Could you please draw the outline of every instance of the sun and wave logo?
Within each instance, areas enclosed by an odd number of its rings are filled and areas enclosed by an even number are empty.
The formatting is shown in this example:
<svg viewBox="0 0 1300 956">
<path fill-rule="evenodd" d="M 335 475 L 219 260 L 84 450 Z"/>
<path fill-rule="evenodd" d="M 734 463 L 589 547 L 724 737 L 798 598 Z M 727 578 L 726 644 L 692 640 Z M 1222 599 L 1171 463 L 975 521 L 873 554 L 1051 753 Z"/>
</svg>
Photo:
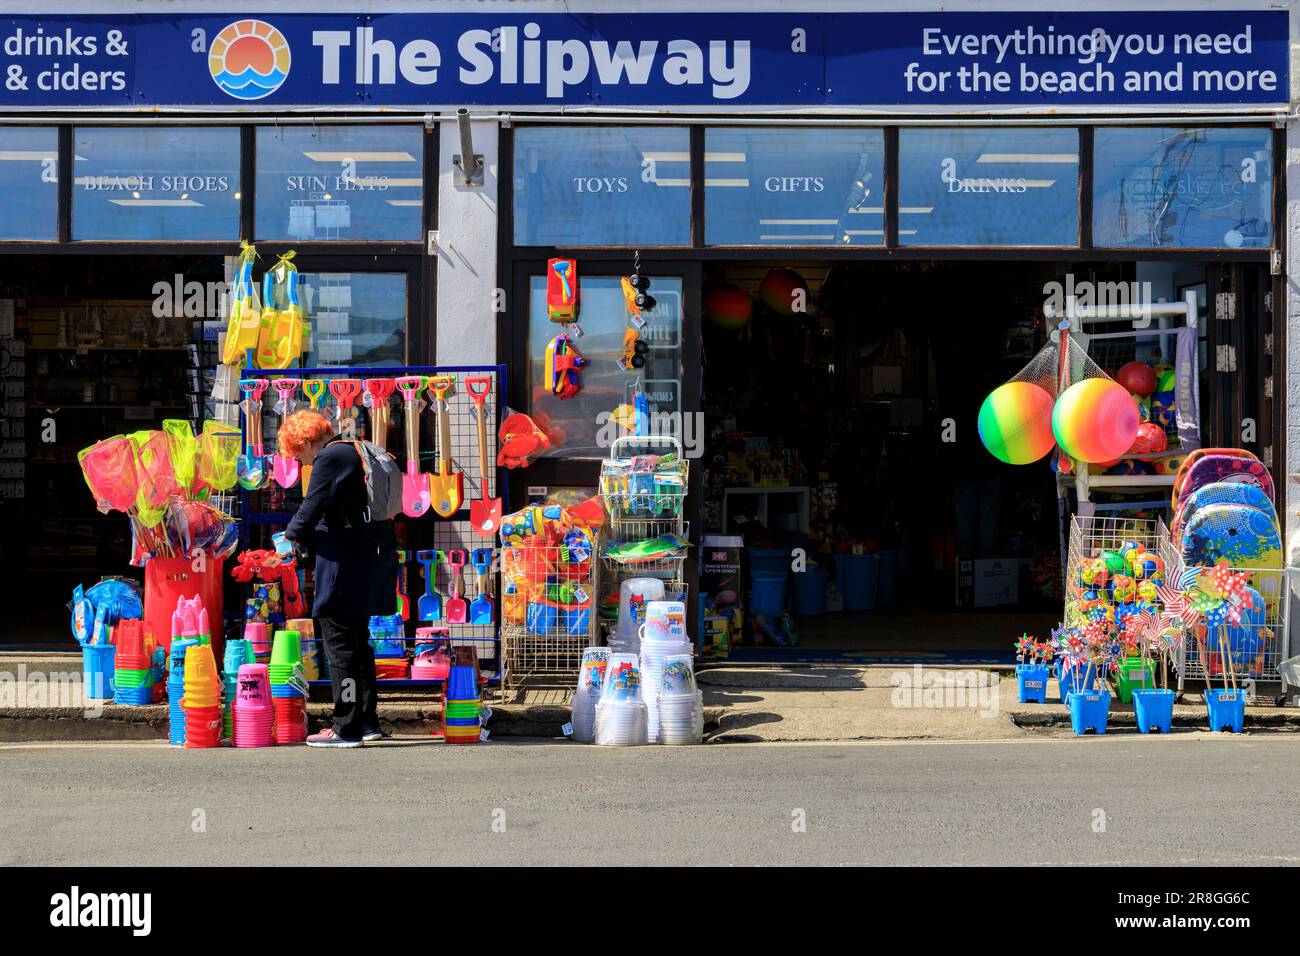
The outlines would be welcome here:
<svg viewBox="0 0 1300 956">
<path fill-rule="evenodd" d="M 229 24 L 216 36 L 209 50 L 209 68 L 213 80 L 224 93 L 237 99 L 248 101 L 261 99 L 275 92 L 287 79 L 291 63 L 290 47 L 279 29 L 261 20 L 244 19 Z"/>
</svg>

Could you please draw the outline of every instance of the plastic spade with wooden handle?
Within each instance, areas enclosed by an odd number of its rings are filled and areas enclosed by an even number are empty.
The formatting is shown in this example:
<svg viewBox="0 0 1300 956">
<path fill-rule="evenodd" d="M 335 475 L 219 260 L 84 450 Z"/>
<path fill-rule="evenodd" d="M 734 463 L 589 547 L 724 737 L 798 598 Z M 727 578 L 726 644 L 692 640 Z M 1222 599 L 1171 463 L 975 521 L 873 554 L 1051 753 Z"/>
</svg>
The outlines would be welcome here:
<svg viewBox="0 0 1300 956">
<path fill-rule="evenodd" d="M 465 624 L 468 619 L 468 605 L 464 597 L 464 582 L 462 573 L 467 561 L 467 555 L 465 550 L 458 549 L 447 552 L 446 559 L 451 571 L 451 594 L 446 602 L 445 609 L 447 621 L 452 624 Z"/>
<path fill-rule="evenodd" d="M 490 375 L 466 376 L 464 383 L 466 389 L 474 403 L 476 418 L 480 476 L 480 499 L 470 503 L 470 524 L 474 532 L 489 537 L 495 535 L 502 518 L 502 499 L 488 497 L 490 482 L 487 443 L 486 400 L 491 391 L 492 381 Z"/>
<path fill-rule="evenodd" d="M 362 381 L 354 379 L 333 379 L 329 385 L 330 391 L 338 403 L 337 417 L 339 434 L 348 439 L 354 439 L 356 435 L 356 420 L 353 413 L 355 403 L 362 390 Z"/>
<path fill-rule="evenodd" d="M 369 400 L 370 432 L 370 441 L 382 448 L 387 448 L 387 433 L 390 416 L 389 400 L 397 386 L 394 379 L 365 379 L 364 388 Z"/>
<path fill-rule="evenodd" d="M 442 620 L 442 600 L 436 589 L 437 564 L 445 559 L 444 552 L 435 550 L 426 550 L 416 552 L 416 559 L 424 568 L 425 590 L 418 600 L 418 620 L 438 622 Z"/>
<path fill-rule="evenodd" d="M 431 503 L 430 476 L 419 471 L 418 449 L 419 443 L 418 431 L 419 399 L 418 395 L 425 383 L 424 376 L 404 376 L 396 380 L 396 387 L 403 395 L 406 445 L 406 472 L 403 478 L 403 512 L 410 517 L 420 517 L 428 511 Z"/>
<path fill-rule="evenodd" d="M 273 385 L 278 395 L 277 410 L 279 414 L 280 428 L 283 429 L 286 418 L 293 409 L 294 399 L 301 382 L 298 378 L 283 378 L 274 380 Z M 300 476 L 300 464 L 298 460 L 277 453 L 272 456 L 272 474 L 274 479 L 281 487 L 288 488 L 296 484 Z"/>
<path fill-rule="evenodd" d="M 437 376 L 429 379 L 428 388 L 434 394 L 438 428 L 438 471 L 429 478 L 433 509 L 440 516 L 446 518 L 454 516 L 460 509 L 463 502 L 463 475 L 454 471 L 451 455 L 451 432 L 450 411 L 447 397 L 456 380 L 451 376 Z"/>
</svg>

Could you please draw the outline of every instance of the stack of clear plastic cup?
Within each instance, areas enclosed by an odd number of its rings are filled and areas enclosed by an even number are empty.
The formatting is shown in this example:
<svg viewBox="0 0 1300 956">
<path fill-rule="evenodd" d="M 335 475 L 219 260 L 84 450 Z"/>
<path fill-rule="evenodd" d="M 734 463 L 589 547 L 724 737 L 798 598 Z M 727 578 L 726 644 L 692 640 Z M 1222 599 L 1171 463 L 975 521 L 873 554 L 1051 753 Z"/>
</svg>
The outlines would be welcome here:
<svg viewBox="0 0 1300 956">
<path fill-rule="evenodd" d="M 648 708 L 642 697 L 640 667 L 635 654 L 612 654 L 607 668 L 600 699 L 595 708 L 595 744 L 607 746 L 634 746 L 649 744 L 648 721 Z"/>
<path fill-rule="evenodd" d="M 696 685 L 693 670 L 693 656 L 689 654 L 669 656 L 663 667 L 657 704 L 659 720 L 659 741 L 666 745 L 699 744 L 702 736 L 702 697 Z"/>
<path fill-rule="evenodd" d="M 265 664 L 247 663 L 240 666 L 237 673 L 237 689 L 233 707 L 233 743 L 237 748 L 269 747 L 273 745 L 274 711 L 270 688 L 268 668 Z"/>
<path fill-rule="evenodd" d="M 610 649 L 606 647 L 587 647 L 583 652 L 576 689 L 573 697 L 571 722 L 573 729 L 573 737 L 577 742 L 590 743 L 594 741 L 596 707 L 599 702 L 603 683 L 610 657 Z"/>
<path fill-rule="evenodd" d="M 651 742 L 657 742 L 659 738 L 659 709 L 657 703 L 666 662 L 672 657 L 692 654 L 692 647 L 686 636 L 685 623 L 685 606 L 682 602 L 654 601 L 646 605 L 646 619 L 641 628 L 640 655 L 643 683 L 643 696 L 648 708 L 648 730 Z"/>
</svg>

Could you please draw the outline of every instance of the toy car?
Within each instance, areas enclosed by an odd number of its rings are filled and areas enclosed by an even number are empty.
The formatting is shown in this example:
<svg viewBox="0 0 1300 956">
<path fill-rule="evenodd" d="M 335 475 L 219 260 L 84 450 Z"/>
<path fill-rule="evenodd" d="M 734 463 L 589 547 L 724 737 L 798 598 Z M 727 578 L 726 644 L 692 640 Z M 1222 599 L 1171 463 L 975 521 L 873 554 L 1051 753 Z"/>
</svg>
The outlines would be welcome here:
<svg viewBox="0 0 1300 956">
<path fill-rule="evenodd" d="M 641 340 L 639 332 L 636 328 L 627 328 L 624 335 L 622 355 L 618 362 L 618 367 L 624 371 L 645 367 L 648 348 L 647 343 Z"/>
</svg>

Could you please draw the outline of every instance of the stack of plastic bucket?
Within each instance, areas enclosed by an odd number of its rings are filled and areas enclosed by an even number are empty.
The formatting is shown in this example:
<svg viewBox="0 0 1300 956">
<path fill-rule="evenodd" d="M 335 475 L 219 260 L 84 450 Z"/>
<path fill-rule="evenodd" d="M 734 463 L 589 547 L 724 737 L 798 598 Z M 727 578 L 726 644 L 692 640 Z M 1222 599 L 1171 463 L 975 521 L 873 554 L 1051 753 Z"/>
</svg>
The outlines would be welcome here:
<svg viewBox="0 0 1300 956">
<path fill-rule="evenodd" d="M 596 745 L 613 746 L 643 745 L 649 743 L 648 708 L 641 691 L 641 677 L 639 661 L 634 654 L 613 654 L 610 658 L 600 699 L 597 705 L 594 736 Z"/>
<path fill-rule="evenodd" d="M 239 667 L 236 678 L 237 688 L 232 710 L 234 746 L 240 748 L 269 747 L 273 745 L 275 714 L 267 664 L 245 663 Z"/>
<path fill-rule="evenodd" d="M 266 623 L 258 621 L 245 623 L 244 634 L 244 639 L 249 641 L 252 645 L 255 661 L 259 663 L 269 663 L 272 648 L 271 636 Z"/>
<path fill-rule="evenodd" d="M 147 647 L 143 631 L 143 621 L 136 619 L 121 620 L 114 630 L 114 640 L 116 645 L 114 679 L 114 703 L 128 705 L 145 705 L 152 702 L 152 680 L 154 676 L 152 656 Z"/>
<path fill-rule="evenodd" d="M 293 744 L 303 742 L 306 738 L 306 688 L 301 666 L 301 638 L 297 631 L 280 630 L 275 632 L 268 672 L 275 722 L 275 741 L 279 744 Z"/>
<path fill-rule="evenodd" d="M 447 679 L 443 715 L 445 743 L 466 744 L 478 743 L 480 739 L 480 713 L 481 707 L 478 691 L 478 669 L 473 647 L 462 647 L 455 650 Z"/>
<path fill-rule="evenodd" d="M 588 743 L 594 742 L 595 715 L 610 656 L 610 649 L 606 647 L 588 647 L 583 650 L 578 679 L 572 703 L 572 718 L 573 737 L 577 742 Z"/>
<path fill-rule="evenodd" d="M 185 747 L 189 749 L 216 747 L 220 746 L 222 719 L 221 683 L 211 645 L 200 643 L 186 649 L 184 669 L 184 694 L 183 701 L 186 718 Z"/>
<path fill-rule="evenodd" d="M 186 738 L 186 717 L 183 703 L 185 662 L 187 649 L 200 643 L 197 638 L 174 639 L 170 647 L 166 685 L 166 689 L 169 702 L 169 743 L 173 745 L 184 745 Z"/>
<path fill-rule="evenodd" d="M 223 706 L 223 735 L 227 740 L 233 737 L 232 706 L 237 693 L 239 668 L 246 663 L 253 663 L 251 645 L 247 640 L 234 639 L 226 643 L 224 650 L 222 672 Z"/>
<path fill-rule="evenodd" d="M 816 565 L 810 565 L 805 571 L 794 574 L 793 603 L 794 614 L 802 616 L 820 615 L 826 612 L 826 588 L 827 578 L 825 570 Z"/>
<path fill-rule="evenodd" d="M 785 612 L 791 557 L 789 550 L 749 547 L 748 554 L 751 566 L 751 585 L 749 612 L 763 615 L 773 621 Z"/>
<path fill-rule="evenodd" d="M 116 646 L 111 643 L 95 644 L 83 643 L 83 697 L 88 700 L 93 699 L 104 700 L 113 699 L 115 695 L 114 675 Z"/>
<path fill-rule="evenodd" d="M 309 681 L 321 679 L 323 675 L 321 660 L 320 645 L 315 636 L 314 620 L 310 618 L 303 619 L 293 619 L 286 622 L 285 629 L 298 632 L 300 636 L 302 664 L 305 677 Z"/>
<path fill-rule="evenodd" d="M 447 629 L 425 626 L 416 629 L 413 661 L 410 675 L 412 679 L 443 682 L 448 679 L 450 667 L 450 648 L 446 639 L 439 639 L 438 635 L 446 636 Z"/>
<path fill-rule="evenodd" d="M 684 602 L 657 601 L 646 604 L 645 623 L 641 629 L 640 652 L 642 698 L 647 706 L 647 729 L 649 742 L 657 742 L 659 735 L 659 717 L 658 696 L 664 668 L 668 659 L 674 656 L 691 654 L 693 650 L 686 632 L 686 614 Z"/>
<path fill-rule="evenodd" d="M 700 744 L 702 737 L 702 696 L 696 685 L 693 670 L 693 656 L 688 653 L 669 657 L 662 671 L 659 692 L 657 699 L 659 740 L 664 745 Z"/>
</svg>

